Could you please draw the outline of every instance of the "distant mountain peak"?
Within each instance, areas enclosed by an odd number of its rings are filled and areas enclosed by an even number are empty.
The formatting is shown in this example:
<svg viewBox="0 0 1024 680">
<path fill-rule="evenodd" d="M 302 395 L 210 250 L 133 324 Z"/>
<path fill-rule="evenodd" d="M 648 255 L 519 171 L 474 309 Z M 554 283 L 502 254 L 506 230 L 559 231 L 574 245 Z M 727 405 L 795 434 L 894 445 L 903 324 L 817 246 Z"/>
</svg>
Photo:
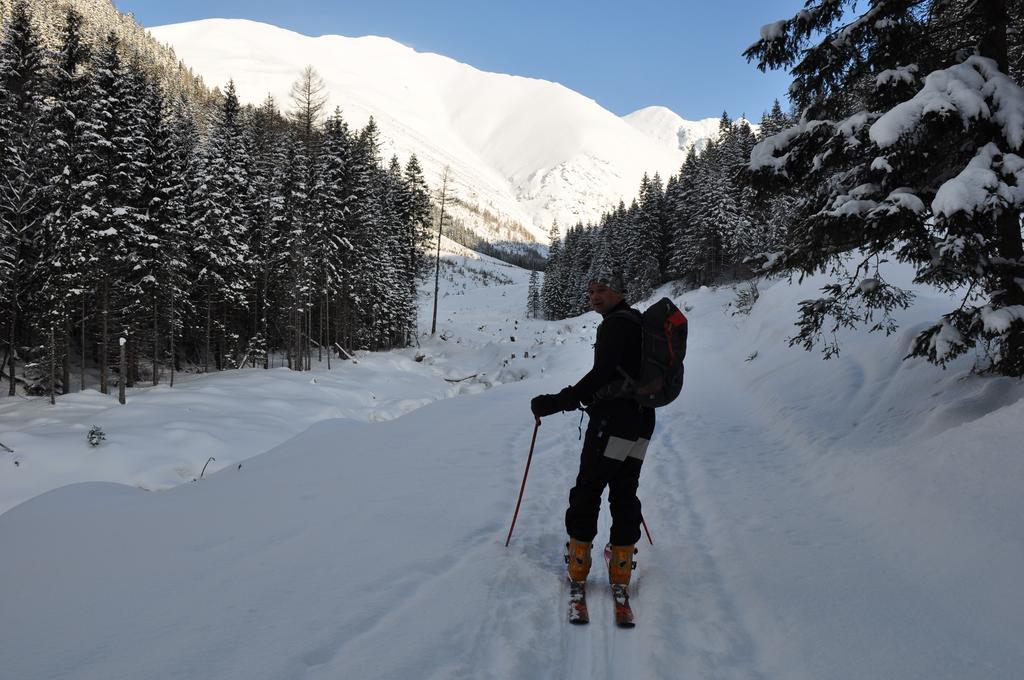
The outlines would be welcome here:
<svg viewBox="0 0 1024 680">
<path fill-rule="evenodd" d="M 688 153 L 690 148 L 695 147 L 699 153 L 707 146 L 708 142 L 717 139 L 720 117 L 712 117 L 694 121 L 686 120 L 667 107 L 661 106 L 650 106 L 638 110 L 623 117 L 624 120 L 637 129 L 666 146 Z M 757 130 L 758 126 L 751 124 L 752 129 Z M 733 122 L 741 122 L 742 118 Z"/>
</svg>

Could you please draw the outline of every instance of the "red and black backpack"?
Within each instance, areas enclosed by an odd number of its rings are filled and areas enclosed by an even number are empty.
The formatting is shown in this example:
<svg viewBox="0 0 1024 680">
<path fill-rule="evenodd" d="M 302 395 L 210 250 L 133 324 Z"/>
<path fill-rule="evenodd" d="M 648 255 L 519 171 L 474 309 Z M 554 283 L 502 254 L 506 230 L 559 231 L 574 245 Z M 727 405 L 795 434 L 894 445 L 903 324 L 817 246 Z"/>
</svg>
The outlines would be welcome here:
<svg viewBox="0 0 1024 680">
<path fill-rule="evenodd" d="M 680 393 L 683 385 L 688 326 L 687 318 L 668 298 L 664 297 L 638 316 L 628 309 L 615 312 L 611 316 L 624 316 L 641 325 L 642 334 L 640 374 L 636 380 L 619 368 L 625 379 L 613 383 L 599 393 L 600 398 L 630 398 L 645 406 L 655 408 L 670 404 Z"/>
</svg>

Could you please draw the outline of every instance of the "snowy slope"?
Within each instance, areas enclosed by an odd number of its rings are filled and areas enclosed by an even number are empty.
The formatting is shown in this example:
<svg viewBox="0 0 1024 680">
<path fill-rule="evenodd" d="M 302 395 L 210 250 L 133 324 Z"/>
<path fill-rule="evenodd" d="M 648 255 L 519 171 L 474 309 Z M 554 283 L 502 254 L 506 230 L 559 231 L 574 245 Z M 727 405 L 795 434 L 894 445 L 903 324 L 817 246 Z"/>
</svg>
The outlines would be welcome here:
<svg viewBox="0 0 1024 680">
<path fill-rule="evenodd" d="M 704 289 L 671 296 L 686 309 L 691 323 L 686 386 L 679 401 L 663 410 L 641 480 L 641 498 L 655 544 L 641 545 L 634 600 L 639 626 L 630 632 L 614 629 L 599 570 L 591 586 L 592 624 L 578 628 L 563 621 L 562 512 L 578 456 L 577 417 L 547 417 L 541 425 L 520 518 L 509 549 L 503 547 L 533 428 L 527 400 L 576 380 L 589 365 L 596 315 L 558 322 L 524 320 L 525 273 L 467 253 L 450 259 L 440 303 L 439 336 L 408 350 L 358 357 L 360 365 L 300 375 L 287 400 L 308 390 L 309 428 L 279 437 L 269 452 L 160 493 L 97 482 L 66 487 L 29 500 L 0 515 L 0 602 L 0 652 L 5 678 L 134 678 L 675 678 L 975 680 L 1017 677 L 1024 664 L 1024 595 L 1018 581 L 1023 570 L 1024 386 L 1019 381 L 971 376 L 965 361 L 943 371 L 917 360 L 900 362 L 914 331 L 950 300 L 918 287 L 919 305 L 902 315 L 902 332 L 888 338 L 844 332 L 841 357 L 830 362 L 786 345 L 797 301 L 813 295 L 821 280 L 762 282 L 760 299 L 749 316 L 732 316 L 733 291 Z M 146 432 L 121 458 L 203 441 L 188 426 L 204 415 L 185 411 L 186 398 L 133 389 L 124 412 L 150 415 L 118 422 L 109 439 Z M 229 403 L 215 438 L 242 436 L 266 416 L 277 376 L 257 369 L 197 378 L 192 393 Z M 18 431 L 18 448 L 34 446 L 13 474 L 6 453 L 4 479 L 50 467 L 50 456 L 67 444 L 40 436 L 67 416 L 61 410 L 3 399 L 3 442 Z M 264 396 L 235 391 L 229 375 L 268 380 Z M 905 284 L 911 273 L 892 271 L 886 279 Z M 371 392 L 386 420 L 374 423 Z M 423 399 L 421 409 L 398 406 L 402 400 Z"/>
<path fill-rule="evenodd" d="M 306 36 L 269 25 L 243 20 L 210 19 L 149 29 L 157 39 L 170 44 L 179 56 L 210 85 L 223 85 L 233 78 L 243 102 L 260 103 L 269 94 L 286 107 L 290 85 L 307 64 L 317 68 L 330 92 L 329 109 L 339 106 L 349 123 L 361 127 L 372 114 L 381 127 L 386 156 L 396 152 L 402 160 L 414 151 L 423 163 L 428 182 L 438 185 L 444 165 L 452 166 L 457 196 L 464 202 L 524 226 L 543 243 L 554 218 L 563 226 L 596 219 L 623 198 L 627 203 L 636 195 L 642 175 L 659 171 L 664 178 L 678 171 L 685 155 L 679 149 L 662 145 L 589 99 L 557 83 L 482 71 L 437 54 L 417 52 L 390 39 L 379 37 Z M 479 219 L 469 219 L 471 226 L 491 240 L 522 238 L 517 234 L 495 232 L 495 227 Z"/>
<path fill-rule="evenodd" d="M 692 146 L 700 153 L 709 142 L 718 138 L 719 118 L 707 118 L 696 121 L 688 121 L 666 107 L 660 106 L 651 106 L 639 110 L 622 117 L 631 125 L 669 149 L 680 149 L 685 155 Z M 758 125 L 746 121 L 755 132 L 759 129 Z M 734 122 L 745 121 L 742 118 Z"/>
</svg>

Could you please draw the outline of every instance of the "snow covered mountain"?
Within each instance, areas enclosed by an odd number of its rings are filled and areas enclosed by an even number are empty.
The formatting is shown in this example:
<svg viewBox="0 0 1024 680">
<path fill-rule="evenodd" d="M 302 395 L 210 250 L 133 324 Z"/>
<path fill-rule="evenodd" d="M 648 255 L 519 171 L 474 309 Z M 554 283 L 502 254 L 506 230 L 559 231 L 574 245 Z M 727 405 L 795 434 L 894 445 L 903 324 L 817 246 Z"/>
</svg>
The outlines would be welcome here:
<svg viewBox="0 0 1024 680">
<path fill-rule="evenodd" d="M 623 118 L 635 128 L 671 149 L 678 149 L 687 154 L 691 146 L 696 148 L 698 152 L 702 151 L 708 143 L 718 137 L 720 118 L 707 118 L 696 121 L 688 121 L 666 107 L 660 106 L 650 106 L 627 115 Z M 752 129 L 757 130 L 759 126 L 751 124 Z"/>
<path fill-rule="evenodd" d="M 709 130 L 717 134 L 717 123 L 687 123 L 664 108 L 690 130 L 677 146 L 663 143 L 656 131 L 637 122 L 639 112 L 624 120 L 603 108 L 594 101 L 557 83 L 482 71 L 439 54 L 422 53 L 383 37 L 306 36 L 273 26 L 245 20 L 210 19 L 149 29 L 154 37 L 171 45 L 178 55 L 210 85 L 223 85 L 233 79 L 243 102 L 261 103 L 269 93 L 286 108 L 290 86 L 307 64 L 321 73 L 329 92 L 328 110 L 339 106 L 350 125 L 363 126 L 372 114 L 381 129 L 385 156 L 396 153 L 402 161 L 414 151 L 422 162 L 429 183 L 438 187 L 444 165 L 451 166 L 461 217 L 469 227 L 489 240 L 545 240 L 553 219 L 563 226 L 597 220 L 604 211 L 635 196 L 644 172 L 660 172 L 663 178 L 678 171 L 689 143 L 700 143 Z"/>
</svg>

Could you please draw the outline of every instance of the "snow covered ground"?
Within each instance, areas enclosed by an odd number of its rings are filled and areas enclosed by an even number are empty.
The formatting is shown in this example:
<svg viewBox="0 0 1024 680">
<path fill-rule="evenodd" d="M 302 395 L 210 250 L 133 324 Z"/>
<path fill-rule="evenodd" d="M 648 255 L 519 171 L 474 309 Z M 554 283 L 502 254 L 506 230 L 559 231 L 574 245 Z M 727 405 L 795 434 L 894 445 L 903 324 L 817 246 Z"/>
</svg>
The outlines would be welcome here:
<svg viewBox="0 0 1024 680">
<path fill-rule="evenodd" d="M 0 454 L 0 676 L 22 680 L 62 678 L 515 678 L 998 679 L 1019 677 L 1024 664 L 1024 526 L 1024 456 L 1024 388 L 1020 381 L 970 376 L 964 362 L 943 371 L 916 360 L 900 362 L 914 331 L 950 303 L 925 290 L 894 337 L 846 333 L 841 357 L 832 361 L 786 346 L 797 300 L 813 295 L 817 283 L 766 282 L 750 316 L 732 315 L 733 290 L 664 291 L 686 308 L 691 324 L 686 386 L 679 400 L 663 410 L 640 484 L 654 546 L 641 545 L 634 601 L 638 628 L 616 630 L 600 572 L 592 576 L 590 626 L 565 623 L 562 513 L 578 460 L 578 419 L 568 414 L 546 418 L 541 426 L 519 521 L 510 548 L 503 547 L 533 428 L 528 398 L 573 383 L 589 366 L 596 314 L 560 322 L 526 320 L 526 272 L 485 260 L 451 256 L 439 312 L 439 336 L 410 349 L 371 355 L 308 373 L 247 370 L 195 377 L 179 386 L 132 389 L 126 406 L 93 392 L 65 397 L 56 406 L 19 399 L 0 400 L 0 440 L 16 452 Z M 90 424 L 102 425 L 108 441 L 93 450 L 84 439 Z M 192 483 L 210 454 L 216 457 L 201 481 Z M 428 297 L 421 327 L 430 326 Z"/>
</svg>

